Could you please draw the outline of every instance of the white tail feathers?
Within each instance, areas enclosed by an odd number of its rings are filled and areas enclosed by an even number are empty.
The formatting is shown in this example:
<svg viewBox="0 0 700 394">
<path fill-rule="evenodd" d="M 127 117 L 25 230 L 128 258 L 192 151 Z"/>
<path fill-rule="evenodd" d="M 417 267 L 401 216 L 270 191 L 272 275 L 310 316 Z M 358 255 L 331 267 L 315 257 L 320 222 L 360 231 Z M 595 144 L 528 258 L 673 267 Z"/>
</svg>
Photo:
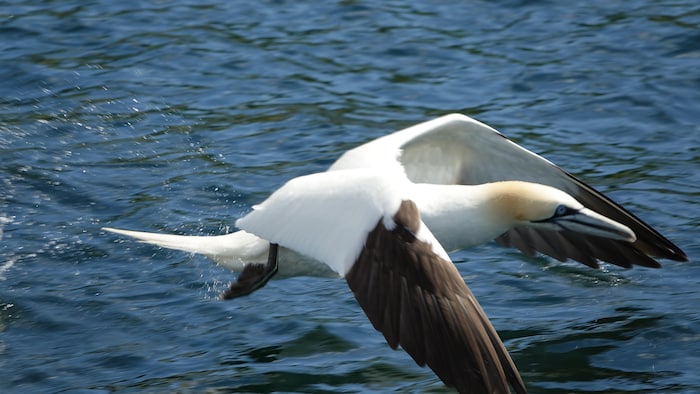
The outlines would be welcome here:
<svg viewBox="0 0 700 394">
<path fill-rule="evenodd" d="M 135 238 L 141 242 L 155 245 L 165 248 L 174 249 L 194 253 L 203 254 L 226 268 L 235 271 L 240 271 L 247 263 L 263 263 L 267 261 L 269 243 L 252 234 L 243 231 L 217 236 L 190 236 L 155 233 L 125 230 L 106 227 L 102 230 Z"/>
</svg>

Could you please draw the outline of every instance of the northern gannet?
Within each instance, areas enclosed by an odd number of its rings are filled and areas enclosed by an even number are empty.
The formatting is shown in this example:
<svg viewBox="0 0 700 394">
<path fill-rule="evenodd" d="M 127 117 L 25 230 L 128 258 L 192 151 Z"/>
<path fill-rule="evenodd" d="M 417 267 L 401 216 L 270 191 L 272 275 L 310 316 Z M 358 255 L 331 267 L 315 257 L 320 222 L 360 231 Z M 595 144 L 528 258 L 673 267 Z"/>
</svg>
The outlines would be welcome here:
<svg viewBox="0 0 700 394">
<path fill-rule="evenodd" d="M 327 171 L 292 179 L 235 224 L 242 230 L 222 236 L 197 237 L 129 231 L 109 228 L 105 230 L 133 237 L 159 246 L 205 254 L 228 268 L 243 271 L 223 297 L 232 298 L 246 294 L 264 285 L 277 271 L 279 244 L 279 270 L 288 274 L 332 272 L 344 278 L 374 327 L 383 333 L 392 349 L 400 345 L 420 365 L 428 365 L 445 384 L 464 392 L 526 392 L 525 385 L 501 340 L 445 251 L 462 249 L 495 239 L 502 245 L 515 247 L 530 255 L 540 252 L 563 261 L 570 258 L 596 268 L 600 260 L 628 268 L 636 265 L 660 267 L 655 258 L 688 261 L 682 250 L 624 208 L 545 159 L 513 143 L 493 128 L 460 114 L 452 114 L 384 136 L 344 153 Z"/>
</svg>

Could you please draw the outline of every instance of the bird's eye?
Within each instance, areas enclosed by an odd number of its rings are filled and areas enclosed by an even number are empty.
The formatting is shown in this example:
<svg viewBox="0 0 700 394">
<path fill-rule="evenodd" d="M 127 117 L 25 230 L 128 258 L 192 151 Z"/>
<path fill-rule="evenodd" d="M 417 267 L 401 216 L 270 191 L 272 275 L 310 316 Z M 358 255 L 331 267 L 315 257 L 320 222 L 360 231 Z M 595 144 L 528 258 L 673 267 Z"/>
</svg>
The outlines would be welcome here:
<svg viewBox="0 0 700 394">
<path fill-rule="evenodd" d="M 554 215 L 554 217 L 559 217 L 569 215 L 576 213 L 576 210 L 573 209 L 564 205 L 558 205 L 556 209 Z"/>
</svg>

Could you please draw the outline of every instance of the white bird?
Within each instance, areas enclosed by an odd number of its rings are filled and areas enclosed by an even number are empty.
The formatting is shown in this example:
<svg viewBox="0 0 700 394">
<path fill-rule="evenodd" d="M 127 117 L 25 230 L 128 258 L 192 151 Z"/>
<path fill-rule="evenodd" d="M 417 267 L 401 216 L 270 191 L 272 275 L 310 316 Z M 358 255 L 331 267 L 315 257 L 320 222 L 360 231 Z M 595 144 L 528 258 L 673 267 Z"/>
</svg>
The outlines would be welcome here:
<svg viewBox="0 0 700 394">
<path fill-rule="evenodd" d="M 547 160 L 515 144 L 494 129 L 464 115 L 452 114 L 390 134 L 348 151 L 332 165 L 328 171 L 292 179 L 236 224 L 242 231 L 220 236 L 194 237 L 105 229 L 164 247 L 202 253 L 233 270 L 242 270 L 237 282 L 224 294 L 224 299 L 244 295 L 264 285 L 277 270 L 277 244 L 280 248 L 280 270 L 288 274 L 333 272 L 344 277 L 376 330 L 381 331 L 392 348 L 401 345 L 419 365 L 428 365 L 444 383 L 463 392 L 525 392 L 525 386 L 511 358 L 479 304 L 464 283 L 445 250 L 458 250 L 495 239 L 502 245 L 516 247 L 530 255 L 540 252 L 563 261 L 570 257 L 594 268 L 603 260 L 626 268 L 635 265 L 661 267 L 654 257 L 687 261 L 683 251 L 628 211 Z"/>
</svg>

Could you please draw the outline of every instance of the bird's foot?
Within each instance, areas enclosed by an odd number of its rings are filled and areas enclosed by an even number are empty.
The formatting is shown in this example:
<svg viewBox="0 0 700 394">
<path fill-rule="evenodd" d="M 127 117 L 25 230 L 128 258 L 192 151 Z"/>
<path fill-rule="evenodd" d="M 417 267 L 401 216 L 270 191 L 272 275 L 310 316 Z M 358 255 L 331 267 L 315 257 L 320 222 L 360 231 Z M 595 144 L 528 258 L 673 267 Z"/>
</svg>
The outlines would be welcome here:
<svg viewBox="0 0 700 394">
<path fill-rule="evenodd" d="M 277 257 L 278 245 L 270 242 L 270 244 L 267 264 L 247 264 L 235 282 L 231 283 L 230 287 L 222 293 L 221 298 L 227 300 L 248 295 L 262 287 L 277 273 L 278 269 Z"/>
</svg>

